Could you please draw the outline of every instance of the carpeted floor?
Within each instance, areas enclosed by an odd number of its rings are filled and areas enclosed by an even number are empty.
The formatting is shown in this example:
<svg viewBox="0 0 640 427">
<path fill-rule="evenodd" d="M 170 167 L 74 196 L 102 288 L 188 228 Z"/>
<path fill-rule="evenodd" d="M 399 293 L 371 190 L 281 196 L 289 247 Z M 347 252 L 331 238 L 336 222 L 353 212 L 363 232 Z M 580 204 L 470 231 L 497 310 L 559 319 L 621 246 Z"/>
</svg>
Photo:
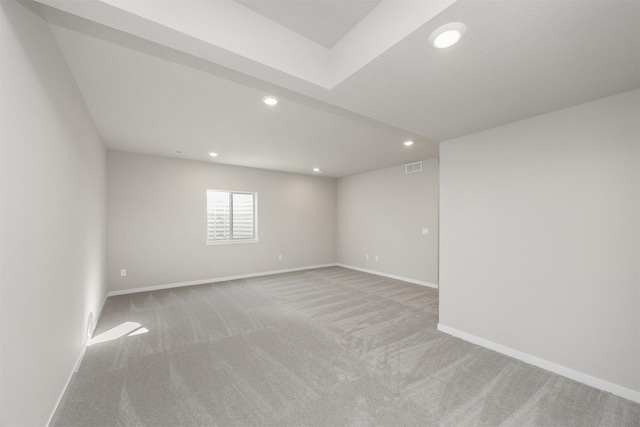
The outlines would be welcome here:
<svg viewBox="0 0 640 427">
<path fill-rule="evenodd" d="M 640 426 L 640 405 L 553 374 L 436 331 L 438 308 L 438 290 L 337 267 L 328 268 L 108 298 L 93 340 L 107 340 L 112 333 L 121 338 L 91 344 L 52 421 L 53 426 L 498 426 Z"/>
</svg>

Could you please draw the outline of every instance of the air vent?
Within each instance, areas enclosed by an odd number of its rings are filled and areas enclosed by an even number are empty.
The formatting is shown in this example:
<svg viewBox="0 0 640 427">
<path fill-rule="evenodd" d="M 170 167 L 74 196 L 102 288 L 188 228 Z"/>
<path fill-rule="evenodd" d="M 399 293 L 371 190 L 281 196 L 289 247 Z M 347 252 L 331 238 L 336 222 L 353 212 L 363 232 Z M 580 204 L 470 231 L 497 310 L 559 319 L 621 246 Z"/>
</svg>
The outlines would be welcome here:
<svg viewBox="0 0 640 427">
<path fill-rule="evenodd" d="M 418 162 L 417 162 L 406 164 L 405 167 L 405 171 L 408 175 L 410 173 L 421 172 L 422 170 L 422 161 Z"/>
</svg>

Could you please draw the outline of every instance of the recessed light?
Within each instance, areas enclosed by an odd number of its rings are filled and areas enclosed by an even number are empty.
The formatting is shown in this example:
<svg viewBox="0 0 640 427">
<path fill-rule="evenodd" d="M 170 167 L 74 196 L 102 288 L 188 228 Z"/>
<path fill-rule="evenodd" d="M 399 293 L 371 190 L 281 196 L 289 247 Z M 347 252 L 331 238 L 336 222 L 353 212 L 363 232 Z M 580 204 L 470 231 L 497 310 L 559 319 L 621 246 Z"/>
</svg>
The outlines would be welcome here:
<svg viewBox="0 0 640 427">
<path fill-rule="evenodd" d="M 218 155 L 218 153 L 212 152 L 211 153 L 210 151 L 209 156 L 213 157 L 217 157 Z"/>
<path fill-rule="evenodd" d="M 458 22 L 443 25 L 434 31 L 429 38 L 429 43 L 434 47 L 438 49 L 442 49 L 450 47 L 459 42 L 466 32 L 466 25 Z"/>
<path fill-rule="evenodd" d="M 320 169 L 316 167 L 317 168 L 313 168 L 313 171 L 316 173 L 322 173 Z"/>
<path fill-rule="evenodd" d="M 184 155 L 190 155 L 192 154 L 188 152 L 184 152 L 179 150 L 175 150 L 176 155 L 177 154 Z"/>
<path fill-rule="evenodd" d="M 410 140 L 408 140 L 402 143 L 406 146 L 410 146 L 414 144 L 414 142 Z"/>
<path fill-rule="evenodd" d="M 263 103 L 264 103 L 269 106 L 275 106 L 279 101 L 277 97 L 273 96 L 266 96 L 262 99 Z"/>
</svg>

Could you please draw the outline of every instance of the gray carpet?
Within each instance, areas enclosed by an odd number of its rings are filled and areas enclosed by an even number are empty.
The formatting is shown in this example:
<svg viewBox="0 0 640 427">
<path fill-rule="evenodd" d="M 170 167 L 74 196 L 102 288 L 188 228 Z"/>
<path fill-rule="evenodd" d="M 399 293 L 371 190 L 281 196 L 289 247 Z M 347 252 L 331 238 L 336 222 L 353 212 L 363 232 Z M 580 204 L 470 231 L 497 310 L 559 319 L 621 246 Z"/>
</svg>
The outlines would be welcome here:
<svg viewBox="0 0 640 427">
<path fill-rule="evenodd" d="M 90 346 L 53 419 L 52 426 L 525 426 L 640 426 L 640 405 L 542 370 L 436 331 L 438 308 L 437 290 L 333 266 L 322 269 L 108 298 L 93 338 L 126 322 L 133 334 Z"/>
</svg>

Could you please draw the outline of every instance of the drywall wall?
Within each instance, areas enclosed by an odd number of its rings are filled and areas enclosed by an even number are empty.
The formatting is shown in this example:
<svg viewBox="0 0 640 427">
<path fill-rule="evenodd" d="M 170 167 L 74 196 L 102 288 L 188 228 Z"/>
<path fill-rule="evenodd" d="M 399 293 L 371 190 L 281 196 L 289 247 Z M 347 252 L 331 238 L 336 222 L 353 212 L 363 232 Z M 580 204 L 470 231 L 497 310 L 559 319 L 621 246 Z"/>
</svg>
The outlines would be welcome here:
<svg viewBox="0 0 640 427">
<path fill-rule="evenodd" d="M 423 171 L 406 175 L 404 165 L 351 176 L 338 179 L 338 259 L 341 264 L 433 285 L 438 284 L 438 159 L 423 160 Z M 423 228 L 428 229 L 428 234 L 423 234 Z"/>
<path fill-rule="evenodd" d="M 108 151 L 108 280 L 110 292 L 272 271 L 335 263 L 335 179 L 270 171 L 204 162 Z M 206 246 L 206 189 L 258 192 L 258 225 L 259 243 Z M 120 275 L 121 269 L 128 270 L 125 278 Z"/>
<path fill-rule="evenodd" d="M 640 360 L 639 319 L 640 315 L 639 240 L 639 196 L 640 92 L 633 91 L 444 142 L 440 148 L 441 217 L 440 261 L 440 324 L 630 390 L 629 397 L 640 391 Z"/>
<path fill-rule="evenodd" d="M 1 229 L 0 298 L 1 337 L 0 352 L 0 424 L 10 426 L 41 426 L 47 423 L 71 373 L 85 341 L 89 313 L 97 315 L 106 294 L 105 270 L 106 256 L 106 152 L 72 77 L 47 25 L 40 17 L 38 7 L 32 4 L 3 0 L 1 4 L 1 120 L 0 225 Z"/>
</svg>

